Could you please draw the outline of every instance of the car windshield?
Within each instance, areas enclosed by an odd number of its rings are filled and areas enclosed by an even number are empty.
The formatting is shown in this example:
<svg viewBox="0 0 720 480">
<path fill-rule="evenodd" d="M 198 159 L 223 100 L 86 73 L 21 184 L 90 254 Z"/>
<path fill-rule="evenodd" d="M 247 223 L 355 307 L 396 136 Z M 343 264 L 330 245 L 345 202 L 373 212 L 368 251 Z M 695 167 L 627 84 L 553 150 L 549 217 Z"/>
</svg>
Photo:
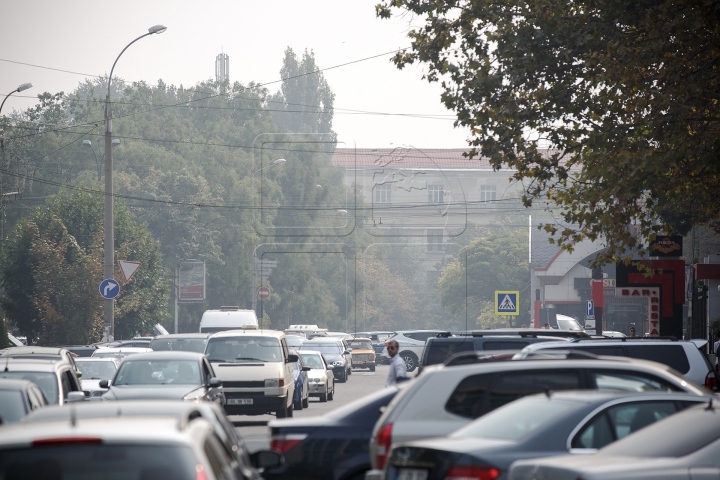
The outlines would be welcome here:
<svg viewBox="0 0 720 480">
<path fill-rule="evenodd" d="M 573 319 L 557 319 L 559 329 L 564 330 L 582 331 L 583 329 L 577 321 Z"/>
<path fill-rule="evenodd" d="M 320 355 L 316 354 L 300 354 L 302 360 L 304 364 L 312 369 L 321 369 L 325 368 L 322 361 Z"/>
<path fill-rule="evenodd" d="M 544 395 L 511 403 L 485 415 L 450 435 L 451 437 L 468 438 L 483 438 L 518 441 L 531 434 L 564 413 L 570 411 L 571 407 L 578 404 L 572 402 L 553 400 Z"/>
<path fill-rule="evenodd" d="M 307 342 L 303 344 L 302 348 L 309 350 L 313 350 L 318 351 L 324 354 L 328 354 L 337 355 L 342 353 L 339 346 L 334 343 L 311 343 Z"/>
<path fill-rule="evenodd" d="M 113 382 L 113 386 L 132 385 L 176 385 L 180 384 L 201 385 L 201 379 L 198 362 L 186 360 L 130 360 L 124 362 L 120 367 Z"/>
<path fill-rule="evenodd" d="M 86 380 L 89 379 L 110 379 L 114 376 L 117 369 L 115 364 L 112 360 L 106 361 L 92 361 L 77 359 L 75 361 L 82 374 L 82 379 Z"/>
<path fill-rule="evenodd" d="M 354 349 L 367 350 L 371 350 L 373 349 L 372 344 L 369 340 L 351 340 L 353 341 L 349 341 L 349 346 Z"/>
<path fill-rule="evenodd" d="M 232 363 L 265 362 L 277 362 L 282 360 L 282 350 L 278 339 L 273 337 L 238 336 L 240 337 L 223 337 L 210 339 L 207 347 L 206 354 L 211 362 Z"/>
<path fill-rule="evenodd" d="M 55 479 L 86 478 L 111 478 L 115 480 L 156 479 L 196 480 L 196 465 L 199 463 L 190 447 L 177 445 L 135 444 L 131 445 L 75 443 L 46 445 L 0 450 L 0 478 L 8 480 L 28 478 L 28 471 L 32 471 L 32 478 Z"/>
<path fill-rule="evenodd" d="M 31 381 L 37 385 L 45 396 L 48 404 L 58 404 L 58 379 L 54 373 L 32 372 L 26 372 L 12 371 L 4 372 L 0 370 L 0 378 L 22 379 Z"/>
<path fill-rule="evenodd" d="M 24 404 L 21 392 L 16 390 L 0 390 L 0 419 L 3 423 L 1 424 L 19 422 L 25 415 L 25 411 Z"/>
<path fill-rule="evenodd" d="M 207 342 L 207 338 L 162 338 L 153 340 L 152 345 L 153 351 L 186 351 L 200 353 L 204 353 Z"/>
<path fill-rule="evenodd" d="M 304 341 L 306 341 L 305 338 L 297 336 L 286 336 L 286 341 L 289 348 L 293 349 L 297 349 L 301 347 Z"/>
</svg>

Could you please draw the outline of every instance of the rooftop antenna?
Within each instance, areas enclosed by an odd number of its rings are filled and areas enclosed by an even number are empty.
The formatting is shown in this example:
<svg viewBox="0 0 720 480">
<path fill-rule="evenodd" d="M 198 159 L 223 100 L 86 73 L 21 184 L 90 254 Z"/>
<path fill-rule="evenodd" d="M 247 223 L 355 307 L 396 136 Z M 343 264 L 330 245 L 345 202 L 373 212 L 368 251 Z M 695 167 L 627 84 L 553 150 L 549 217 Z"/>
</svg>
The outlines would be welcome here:
<svg viewBox="0 0 720 480">
<path fill-rule="evenodd" d="M 70 407 L 70 423 L 72 427 L 75 427 L 77 422 L 76 415 L 76 408 L 74 405 Z"/>
<path fill-rule="evenodd" d="M 6 355 L 6 366 L 5 364 L 4 372 L 8 372 L 9 371 L 8 367 L 10 355 Z"/>
<path fill-rule="evenodd" d="M 713 403 L 713 399 L 711 398 L 708 403 L 708 405 L 705 410 L 715 411 L 714 410 Z"/>
</svg>

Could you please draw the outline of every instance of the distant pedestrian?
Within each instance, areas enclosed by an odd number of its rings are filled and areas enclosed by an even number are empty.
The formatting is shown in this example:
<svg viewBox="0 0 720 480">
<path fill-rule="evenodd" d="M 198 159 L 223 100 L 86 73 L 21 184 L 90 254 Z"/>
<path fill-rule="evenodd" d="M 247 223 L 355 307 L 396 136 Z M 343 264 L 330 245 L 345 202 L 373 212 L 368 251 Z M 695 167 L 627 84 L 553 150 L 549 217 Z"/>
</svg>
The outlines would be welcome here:
<svg viewBox="0 0 720 480">
<path fill-rule="evenodd" d="M 629 331 L 630 333 L 630 337 L 637 337 L 635 327 L 633 326 L 631 326 Z"/>
<path fill-rule="evenodd" d="M 549 329 L 551 328 L 550 324 L 546 322 L 544 326 L 545 329 Z"/>
<path fill-rule="evenodd" d="M 391 358 L 390 368 L 385 386 L 388 387 L 394 385 L 407 379 L 407 368 L 404 359 L 398 354 L 399 350 L 399 346 L 398 342 L 394 340 L 387 341 L 387 351 Z"/>
</svg>

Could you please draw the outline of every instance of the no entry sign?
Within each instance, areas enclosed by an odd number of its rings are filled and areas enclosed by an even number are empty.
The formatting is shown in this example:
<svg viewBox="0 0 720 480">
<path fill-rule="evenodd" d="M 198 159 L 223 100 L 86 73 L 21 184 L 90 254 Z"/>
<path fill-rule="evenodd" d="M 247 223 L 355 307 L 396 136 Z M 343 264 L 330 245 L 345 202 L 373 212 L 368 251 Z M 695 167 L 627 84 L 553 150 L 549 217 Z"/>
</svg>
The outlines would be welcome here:
<svg viewBox="0 0 720 480">
<path fill-rule="evenodd" d="M 258 289 L 257 293 L 257 297 L 262 300 L 268 299 L 270 295 L 270 291 L 269 287 L 263 286 Z"/>
</svg>

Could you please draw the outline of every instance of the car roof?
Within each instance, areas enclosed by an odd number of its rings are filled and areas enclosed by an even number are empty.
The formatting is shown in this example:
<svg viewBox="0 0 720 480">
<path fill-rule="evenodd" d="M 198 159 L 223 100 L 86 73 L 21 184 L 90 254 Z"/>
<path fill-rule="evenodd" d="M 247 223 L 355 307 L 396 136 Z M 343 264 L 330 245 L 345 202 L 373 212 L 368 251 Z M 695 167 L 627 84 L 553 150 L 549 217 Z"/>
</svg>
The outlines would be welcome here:
<svg viewBox="0 0 720 480">
<path fill-rule="evenodd" d="M 162 417 L 137 419 L 118 417 L 104 417 L 98 418 L 69 420 L 33 423 L 22 422 L 13 424 L 4 425 L 0 437 L 0 448 L 7 448 L 29 446 L 35 441 L 57 439 L 61 442 L 74 438 L 100 438 L 105 443 L 138 443 L 142 444 L 163 442 L 178 442 L 188 438 L 183 425 L 174 417 Z M 205 420 L 197 420 L 197 426 L 202 422 L 208 428 L 213 428 Z M 192 428 L 196 422 L 194 419 L 189 425 Z"/>
<path fill-rule="evenodd" d="M 220 407 L 216 404 L 211 402 L 193 403 L 187 402 L 149 400 L 120 400 L 111 402 L 86 402 L 75 404 L 73 413 L 66 406 L 52 405 L 32 412 L 23 420 L 28 423 L 35 423 L 53 421 L 69 421 L 73 416 L 77 419 L 120 417 L 139 417 L 150 416 L 155 418 L 166 416 L 192 418 L 194 413 L 205 409 L 214 410 L 219 414 Z"/>
<path fill-rule="evenodd" d="M 4 360 L 0 360 L 0 371 L 5 370 L 11 372 L 54 372 L 61 368 L 70 366 L 69 362 L 61 362 L 40 358 L 36 359 L 20 358 L 14 358 L 10 357 Z"/>
<path fill-rule="evenodd" d="M 310 350 L 300 349 L 295 351 L 299 354 L 314 354 L 322 356 L 322 353 L 318 351 L 312 350 Z"/>
<path fill-rule="evenodd" d="M 351 339 L 349 339 L 350 341 L 359 340 L 364 340 L 371 341 L 371 339 L 364 337 L 355 337 Z"/>
<path fill-rule="evenodd" d="M 333 343 L 337 343 L 342 341 L 343 339 L 339 337 L 315 337 L 305 342 L 303 342 L 303 345 L 310 344 Z"/>
<path fill-rule="evenodd" d="M 575 345 L 591 345 L 595 346 L 612 345 L 626 345 L 630 344 L 637 345 L 666 345 L 689 344 L 698 345 L 693 341 L 662 339 L 655 340 L 650 337 L 640 337 L 636 338 L 624 337 L 610 337 L 608 338 L 598 338 L 576 339 L 570 341 Z M 528 350 L 555 348 L 568 348 L 567 342 L 544 342 L 542 343 L 534 343 L 524 348 Z"/>
<path fill-rule="evenodd" d="M 109 352 L 126 353 L 143 353 L 152 352 L 152 348 L 138 347 L 98 347 L 92 354 L 99 353 Z"/>
<path fill-rule="evenodd" d="M 26 346 L 20 347 L 12 347 L 0 350 L 0 355 L 15 355 L 36 354 L 43 355 L 41 354 L 52 355 L 61 355 L 67 351 L 65 348 L 59 347 Z"/>
<path fill-rule="evenodd" d="M 28 380 L 18 379 L 0 378 L 0 390 L 26 390 L 29 385 L 34 383 Z"/>
<path fill-rule="evenodd" d="M 79 362 L 88 362 L 86 361 L 93 362 L 117 362 L 118 360 L 117 358 L 113 357 L 94 357 L 90 356 L 92 357 L 79 357 L 75 359 L 76 363 Z"/>
<path fill-rule="evenodd" d="M 237 329 L 233 330 L 228 330 L 215 333 L 210 336 L 211 339 L 217 338 L 234 337 L 242 336 L 265 337 L 283 338 L 286 334 L 282 331 L 262 329 L 249 329 L 245 330 L 241 329 Z"/>
<path fill-rule="evenodd" d="M 163 360 L 189 360 L 200 361 L 204 356 L 204 354 L 196 352 L 180 351 L 159 351 L 153 352 L 135 354 L 124 359 L 124 361 Z"/>
<path fill-rule="evenodd" d="M 169 339 L 194 338 L 208 338 L 213 334 L 205 333 L 181 333 L 177 334 L 172 334 L 155 336 L 153 340 Z"/>
</svg>

